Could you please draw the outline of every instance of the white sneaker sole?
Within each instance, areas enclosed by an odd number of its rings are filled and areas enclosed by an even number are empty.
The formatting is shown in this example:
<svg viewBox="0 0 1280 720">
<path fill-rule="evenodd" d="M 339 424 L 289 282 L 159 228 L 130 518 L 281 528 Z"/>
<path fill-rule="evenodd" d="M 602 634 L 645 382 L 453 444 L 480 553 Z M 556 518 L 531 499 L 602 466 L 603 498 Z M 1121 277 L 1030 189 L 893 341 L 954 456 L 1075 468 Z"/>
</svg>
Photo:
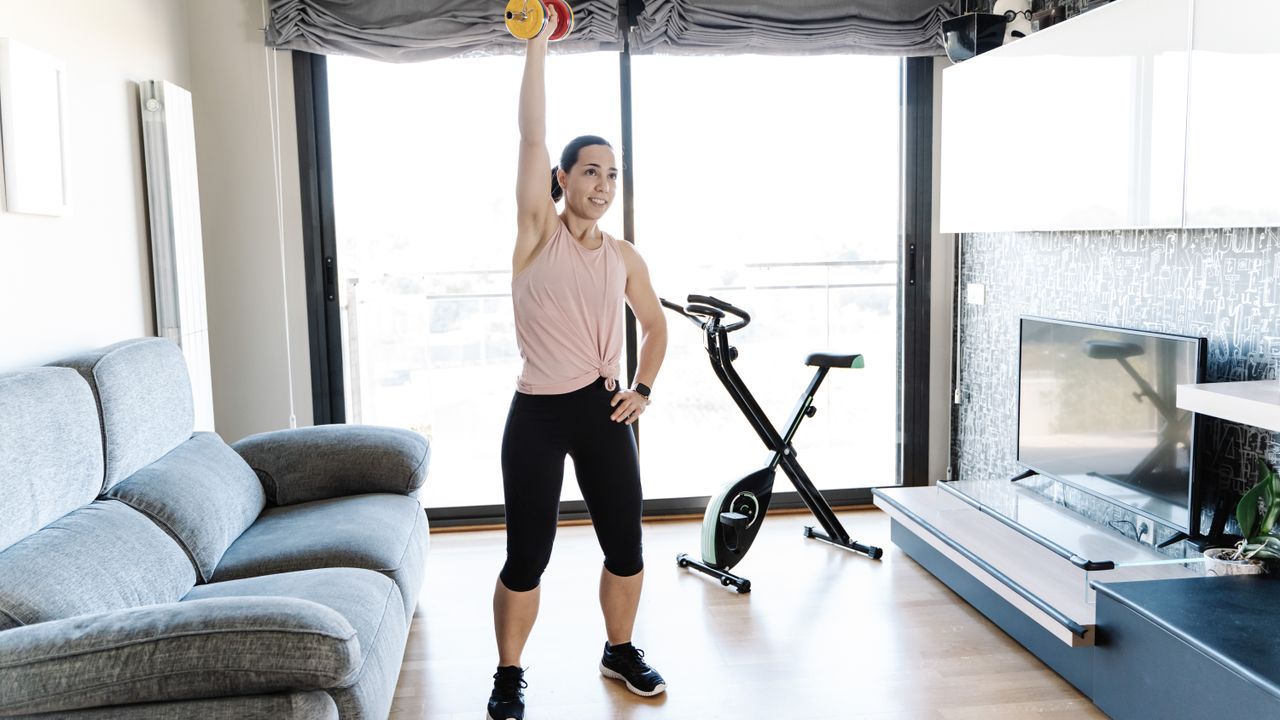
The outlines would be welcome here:
<svg viewBox="0 0 1280 720">
<path fill-rule="evenodd" d="M 645 697 L 650 697 L 655 696 L 664 692 L 666 688 L 665 683 L 660 683 L 652 691 L 645 691 L 638 688 L 633 685 L 622 675 L 608 668 L 601 663 L 599 668 L 602 675 L 608 678 L 622 680 L 629 691 L 637 695 Z"/>
<path fill-rule="evenodd" d="M 486 709 L 486 720 L 510 720 L 510 718 L 501 718 L 503 719 L 494 718 Z"/>
</svg>

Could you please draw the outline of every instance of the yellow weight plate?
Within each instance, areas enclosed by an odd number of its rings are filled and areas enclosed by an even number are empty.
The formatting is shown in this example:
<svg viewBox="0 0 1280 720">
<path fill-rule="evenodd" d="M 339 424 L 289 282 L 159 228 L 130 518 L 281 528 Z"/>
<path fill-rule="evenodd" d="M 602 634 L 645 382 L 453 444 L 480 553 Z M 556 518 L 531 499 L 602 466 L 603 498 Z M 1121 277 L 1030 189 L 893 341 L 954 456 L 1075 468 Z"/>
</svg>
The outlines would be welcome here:
<svg viewBox="0 0 1280 720">
<path fill-rule="evenodd" d="M 510 33 L 517 38 L 528 40 L 537 36 L 541 31 L 546 19 L 546 13 L 541 0 L 510 0 L 506 6 L 505 17 L 505 23 Z"/>
</svg>

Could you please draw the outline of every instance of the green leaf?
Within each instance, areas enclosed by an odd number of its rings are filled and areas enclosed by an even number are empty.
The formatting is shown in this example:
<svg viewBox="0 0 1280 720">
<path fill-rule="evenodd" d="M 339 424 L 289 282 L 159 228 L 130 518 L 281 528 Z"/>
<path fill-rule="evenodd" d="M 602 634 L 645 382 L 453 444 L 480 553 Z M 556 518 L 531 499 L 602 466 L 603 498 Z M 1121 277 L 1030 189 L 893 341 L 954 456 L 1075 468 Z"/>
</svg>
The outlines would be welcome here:
<svg viewBox="0 0 1280 720">
<path fill-rule="evenodd" d="M 1267 483 L 1258 483 L 1243 495 L 1237 506 L 1236 515 L 1243 536 L 1247 539 L 1255 537 L 1258 523 L 1258 511 L 1259 501 Z"/>
<path fill-rule="evenodd" d="M 1280 514 L 1280 475 L 1271 469 L 1264 459 L 1259 458 L 1260 476 L 1260 484 L 1266 488 L 1263 494 L 1263 517 L 1254 535 L 1260 537 L 1270 534 Z"/>
<path fill-rule="evenodd" d="M 1245 555 L 1250 558 L 1254 558 L 1272 560 L 1280 560 L 1280 537 L 1268 536 L 1257 543 L 1252 543 L 1245 546 L 1244 551 Z"/>
</svg>

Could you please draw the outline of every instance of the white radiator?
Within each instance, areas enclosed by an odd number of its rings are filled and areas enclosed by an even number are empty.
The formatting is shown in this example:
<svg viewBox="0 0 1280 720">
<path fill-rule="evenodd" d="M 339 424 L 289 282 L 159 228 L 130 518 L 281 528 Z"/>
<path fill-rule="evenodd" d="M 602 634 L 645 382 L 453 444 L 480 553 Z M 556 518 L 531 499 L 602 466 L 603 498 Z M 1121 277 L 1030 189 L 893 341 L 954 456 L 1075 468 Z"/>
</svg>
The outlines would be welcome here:
<svg viewBox="0 0 1280 720">
<path fill-rule="evenodd" d="M 214 430 L 214 419 L 205 289 L 205 280 L 191 93 L 167 81 L 146 81 L 139 84 L 151 235 L 154 304 L 158 334 L 177 342 L 185 356 L 192 383 L 196 430 Z"/>
</svg>

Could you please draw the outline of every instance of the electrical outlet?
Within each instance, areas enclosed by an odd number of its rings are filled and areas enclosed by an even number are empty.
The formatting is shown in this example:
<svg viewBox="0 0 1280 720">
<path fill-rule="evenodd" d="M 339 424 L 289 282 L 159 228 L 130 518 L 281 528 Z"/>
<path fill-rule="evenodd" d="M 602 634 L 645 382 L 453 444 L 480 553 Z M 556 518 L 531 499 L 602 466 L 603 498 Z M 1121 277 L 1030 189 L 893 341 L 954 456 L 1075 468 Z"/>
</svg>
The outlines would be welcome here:
<svg viewBox="0 0 1280 720">
<path fill-rule="evenodd" d="M 1154 525 L 1150 520 L 1143 518 L 1138 518 L 1135 523 L 1137 538 L 1141 543 L 1154 546 L 1155 544 Z"/>
</svg>

